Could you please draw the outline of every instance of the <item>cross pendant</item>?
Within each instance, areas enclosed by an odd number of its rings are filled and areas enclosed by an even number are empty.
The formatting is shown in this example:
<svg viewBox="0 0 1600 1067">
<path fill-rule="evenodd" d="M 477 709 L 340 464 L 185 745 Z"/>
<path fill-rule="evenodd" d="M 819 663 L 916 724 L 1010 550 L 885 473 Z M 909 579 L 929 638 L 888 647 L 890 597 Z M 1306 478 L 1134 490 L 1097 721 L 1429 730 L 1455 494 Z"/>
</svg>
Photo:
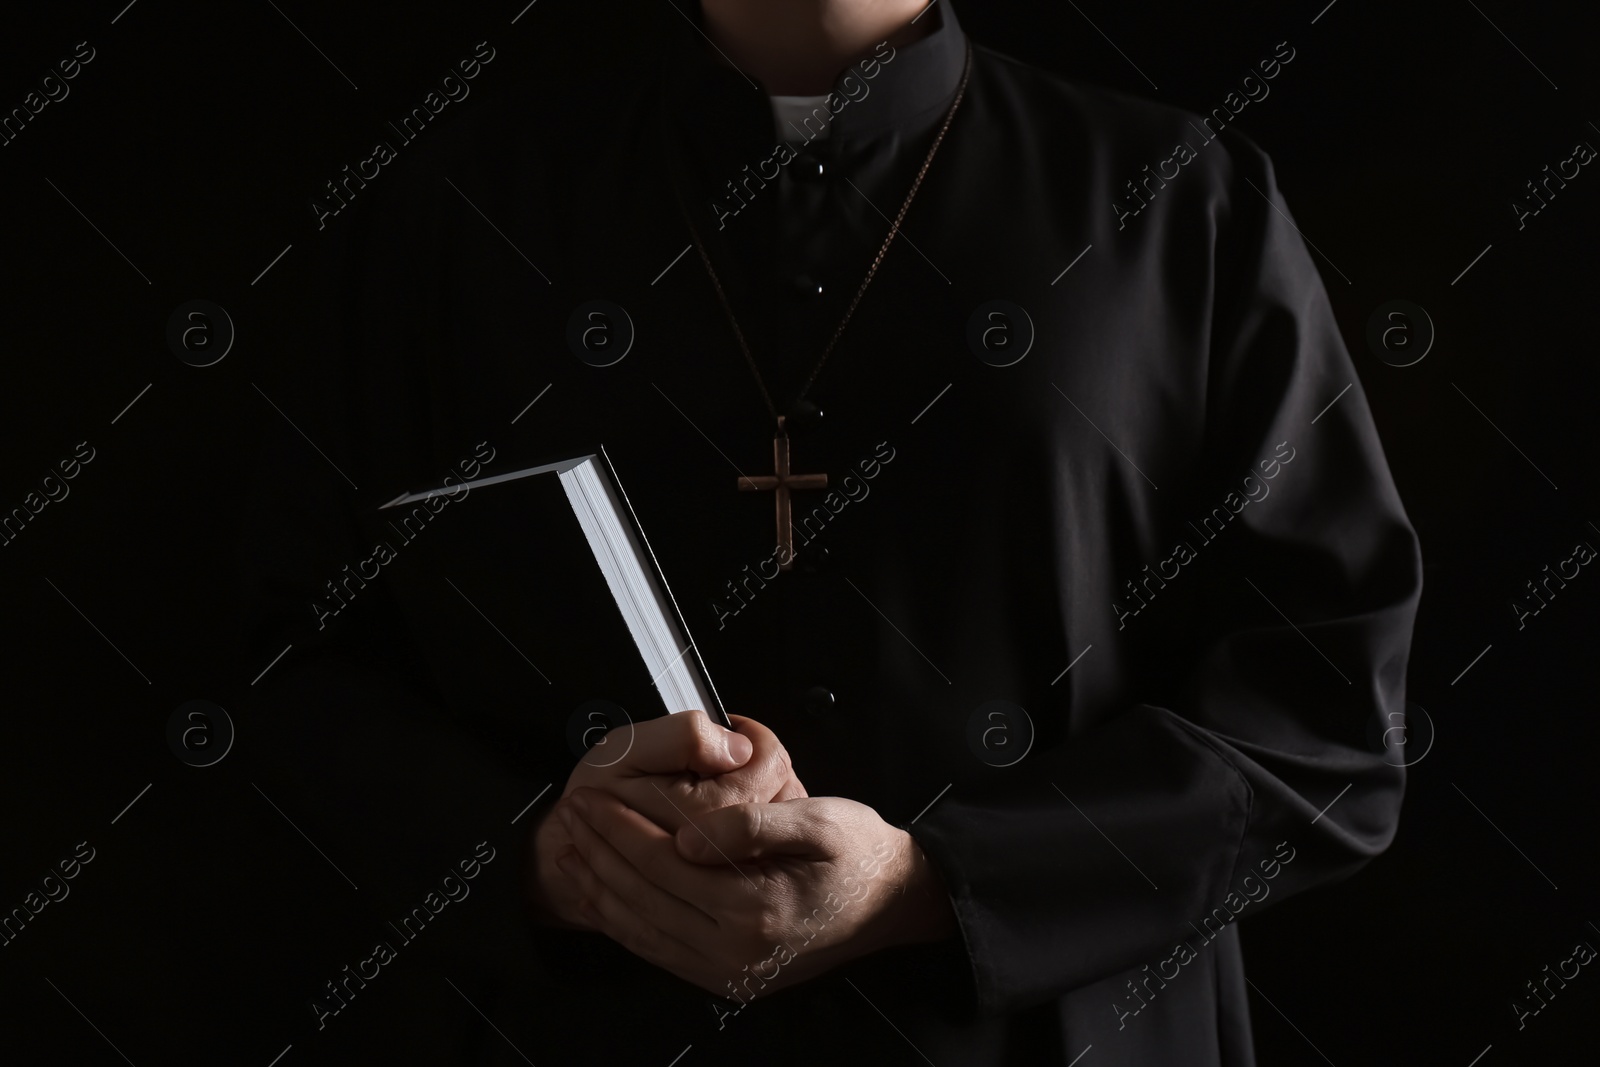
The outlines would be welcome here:
<svg viewBox="0 0 1600 1067">
<path fill-rule="evenodd" d="M 819 489 L 827 487 L 827 474 L 792 474 L 788 439 L 785 428 L 785 419 L 780 415 L 773 443 L 775 476 L 739 477 L 738 490 L 775 491 L 779 570 L 792 570 L 794 556 L 791 519 L 790 490 L 795 489 Z"/>
</svg>

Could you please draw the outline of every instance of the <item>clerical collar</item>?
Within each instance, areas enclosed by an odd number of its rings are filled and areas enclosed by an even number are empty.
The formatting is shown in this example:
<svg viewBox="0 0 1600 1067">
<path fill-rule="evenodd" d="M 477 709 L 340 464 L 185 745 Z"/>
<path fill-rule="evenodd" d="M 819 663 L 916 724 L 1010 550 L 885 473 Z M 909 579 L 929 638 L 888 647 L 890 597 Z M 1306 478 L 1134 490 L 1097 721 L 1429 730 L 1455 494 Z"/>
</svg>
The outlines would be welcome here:
<svg viewBox="0 0 1600 1067">
<path fill-rule="evenodd" d="M 868 51 L 842 74 L 820 108 L 810 107 L 798 116 L 784 112 L 781 123 L 795 123 L 779 139 L 790 141 L 823 140 L 822 128 L 833 145 L 871 139 L 892 132 L 911 137 L 933 127 L 943 117 L 962 75 L 967 42 L 950 0 L 935 0 L 917 19 L 936 21 L 924 36 L 898 49 L 886 44 Z M 752 80 L 726 64 L 706 41 L 698 5 L 684 7 L 693 24 L 680 20 L 666 51 L 663 68 L 664 88 L 678 118 L 695 131 L 738 141 L 756 139 L 771 144 L 778 107 Z"/>
<path fill-rule="evenodd" d="M 803 129 L 808 118 L 820 123 L 820 131 L 816 135 L 816 139 L 828 139 L 832 117 L 826 105 L 830 94 L 808 95 L 770 95 L 769 99 L 773 114 L 775 136 L 780 140 L 789 141 L 808 139 Z"/>
</svg>

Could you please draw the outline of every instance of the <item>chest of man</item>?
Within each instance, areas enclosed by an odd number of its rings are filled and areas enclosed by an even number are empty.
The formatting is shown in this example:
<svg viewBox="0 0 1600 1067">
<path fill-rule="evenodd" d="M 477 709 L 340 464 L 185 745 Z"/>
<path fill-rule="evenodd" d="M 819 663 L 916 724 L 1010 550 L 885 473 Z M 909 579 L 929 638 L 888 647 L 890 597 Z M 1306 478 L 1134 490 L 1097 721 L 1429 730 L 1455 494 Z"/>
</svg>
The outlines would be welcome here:
<svg viewBox="0 0 1600 1067">
<path fill-rule="evenodd" d="M 806 201 L 839 208 L 812 221 L 824 238 L 754 256 L 761 225 L 793 245 L 792 196 L 773 196 L 771 212 L 726 221 L 744 233 L 711 240 L 716 216 L 688 205 L 725 283 L 726 308 L 707 277 L 648 130 L 559 152 L 581 163 L 557 173 L 541 164 L 549 146 L 515 145 L 470 173 L 474 208 L 450 203 L 425 241 L 437 242 L 436 297 L 441 346 L 415 420 L 394 432 L 430 438 L 441 470 L 457 440 L 488 438 L 502 471 L 606 447 L 726 706 L 769 723 L 787 743 L 812 792 L 849 794 L 905 819 L 949 780 L 948 766 L 984 767 L 969 738 L 972 716 L 996 699 L 1025 708 L 1043 745 L 1074 729 L 1074 707 L 1112 707 L 1128 686 L 1110 604 L 1124 575 L 1137 573 L 1161 521 L 1155 487 L 1194 461 L 1203 429 L 1204 268 L 1177 273 L 1136 245 L 1118 241 L 1110 212 L 1095 211 L 1092 165 L 1072 160 L 1074 145 L 1026 149 L 973 116 L 954 132 L 807 398 L 823 413 L 788 438 L 789 474 L 827 476 L 788 489 L 794 567 L 781 570 L 774 491 L 749 486 L 775 474 L 773 415 L 736 341 L 728 310 L 745 334 L 774 406 L 786 412 L 858 285 L 905 189 L 893 167 L 855 184 L 847 171 L 807 177 Z M 456 700 L 514 705 L 538 696 L 504 648 L 446 654 L 462 664 Z M 541 634 L 564 624 L 519 590 L 519 561 L 503 548 L 490 570 L 505 575 L 484 614 L 535 657 Z M 458 647 L 473 613 L 444 590 L 436 607 L 412 612 L 425 645 Z M 606 660 L 633 650 L 595 647 L 591 663 L 573 663 L 565 702 L 605 696 Z M 471 502 L 452 515 L 456 552 L 473 552 Z M 1027 151 L 1056 156 L 1009 168 L 997 162 Z M 1062 675 L 1076 653 L 1098 642 L 1103 652 Z M 528 529 L 527 553 L 540 552 L 541 531 Z"/>
</svg>

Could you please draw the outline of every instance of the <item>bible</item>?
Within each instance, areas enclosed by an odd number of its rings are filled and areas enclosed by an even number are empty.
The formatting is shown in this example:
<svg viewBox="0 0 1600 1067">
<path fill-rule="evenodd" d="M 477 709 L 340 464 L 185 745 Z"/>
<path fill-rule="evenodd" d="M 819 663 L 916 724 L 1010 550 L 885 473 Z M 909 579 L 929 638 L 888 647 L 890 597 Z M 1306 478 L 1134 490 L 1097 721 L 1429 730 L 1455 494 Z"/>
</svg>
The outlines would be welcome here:
<svg viewBox="0 0 1600 1067">
<path fill-rule="evenodd" d="M 452 612 L 448 592 L 426 604 L 405 605 L 411 618 L 461 631 L 475 614 L 490 644 L 484 656 L 505 655 L 492 634 L 508 645 L 569 702 L 639 703 L 651 688 L 670 714 L 698 708 L 724 727 L 732 728 L 668 584 L 603 446 L 597 453 L 397 496 L 378 510 L 397 509 L 441 496 L 465 502 L 440 517 L 417 543 L 428 542 L 419 564 L 437 572 L 459 598 Z M 472 691 L 470 676 L 494 674 L 473 664 L 434 664 L 444 689 L 480 702 L 486 695 Z M 594 671 L 595 651 L 611 654 L 605 672 Z M 630 642 L 638 656 L 624 654 Z"/>
</svg>

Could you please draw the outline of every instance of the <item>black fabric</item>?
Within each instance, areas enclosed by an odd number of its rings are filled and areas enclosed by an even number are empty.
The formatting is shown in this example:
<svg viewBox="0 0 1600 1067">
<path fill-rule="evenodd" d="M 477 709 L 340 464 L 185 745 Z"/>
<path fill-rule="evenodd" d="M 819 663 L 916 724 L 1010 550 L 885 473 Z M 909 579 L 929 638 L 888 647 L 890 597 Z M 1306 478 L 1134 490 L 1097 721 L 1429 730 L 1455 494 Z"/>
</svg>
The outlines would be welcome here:
<svg viewBox="0 0 1600 1067">
<path fill-rule="evenodd" d="M 266 447 L 248 551 L 254 663 L 294 645 L 255 690 L 294 776 L 291 803 L 326 812 L 326 851 L 376 873 L 374 918 L 411 906 L 439 868 L 492 838 L 501 856 L 404 958 L 449 976 L 504 1036 L 470 1013 L 435 1017 L 377 983 L 326 1028 L 356 1050 L 395 1015 L 438 1062 L 549 1063 L 696 1063 L 1068 1063 L 1092 1043 L 1094 1065 L 1251 1064 L 1237 919 L 1355 871 L 1393 836 L 1404 780 L 1368 740 L 1400 708 L 1421 563 L 1357 383 L 1336 323 L 1265 154 L 1231 128 L 1208 140 L 1186 112 L 1051 77 L 975 45 L 968 93 L 897 241 L 812 394 L 826 416 L 795 443 L 795 470 L 828 472 L 839 492 L 795 494 L 801 567 L 770 581 L 772 497 L 735 491 L 737 475 L 771 472 L 771 421 L 694 252 L 669 265 L 690 241 L 672 187 L 680 184 L 770 381 L 794 385 L 865 269 L 955 89 L 966 44 L 947 0 L 930 35 L 900 49 L 809 151 L 824 159 L 823 175 L 805 180 L 792 163 L 720 229 L 712 201 L 725 180 L 773 153 L 767 103 L 684 26 L 656 79 L 599 82 L 555 109 L 524 100 L 483 108 L 412 157 L 342 225 L 350 253 L 329 304 L 327 410 L 305 426 L 358 490 L 294 434 Z M 534 928 L 517 904 L 527 833 L 575 763 L 563 735 L 571 709 L 544 698 L 538 640 L 513 649 L 499 634 L 561 626 L 530 601 L 522 618 L 486 620 L 403 547 L 333 615 L 324 582 L 373 553 L 379 503 L 439 481 L 489 441 L 488 475 L 589 449 L 598 439 L 614 460 L 727 706 L 774 728 L 812 795 L 848 795 L 913 833 L 947 882 L 961 938 L 866 959 L 718 1022 L 718 1001 L 596 936 Z M 638 334 L 627 357 L 609 368 L 584 364 L 565 345 L 569 314 L 592 298 L 625 306 Z M 967 348 L 968 316 L 996 297 L 1026 307 L 1037 338 L 1015 366 L 989 366 Z M 1036 733 L 1026 759 L 992 768 L 968 747 L 969 720 L 997 698 L 1025 707 Z M 428 672 L 415 636 L 453 622 L 460 653 L 497 666 L 468 697 Z M 1131 217 L 1112 204 L 1182 141 L 1196 154 Z M 429 520 L 470 529 L 474 499 L 463 499 Z M 830 710 L 807 710 L 804 693 L 821 685 L 836 696 Z M 796 270 L 823 283 L 809 304 L 793 290 Z M 551 793 L 513 828 L 509 818 L 553 782 Z"/>
</svg>

